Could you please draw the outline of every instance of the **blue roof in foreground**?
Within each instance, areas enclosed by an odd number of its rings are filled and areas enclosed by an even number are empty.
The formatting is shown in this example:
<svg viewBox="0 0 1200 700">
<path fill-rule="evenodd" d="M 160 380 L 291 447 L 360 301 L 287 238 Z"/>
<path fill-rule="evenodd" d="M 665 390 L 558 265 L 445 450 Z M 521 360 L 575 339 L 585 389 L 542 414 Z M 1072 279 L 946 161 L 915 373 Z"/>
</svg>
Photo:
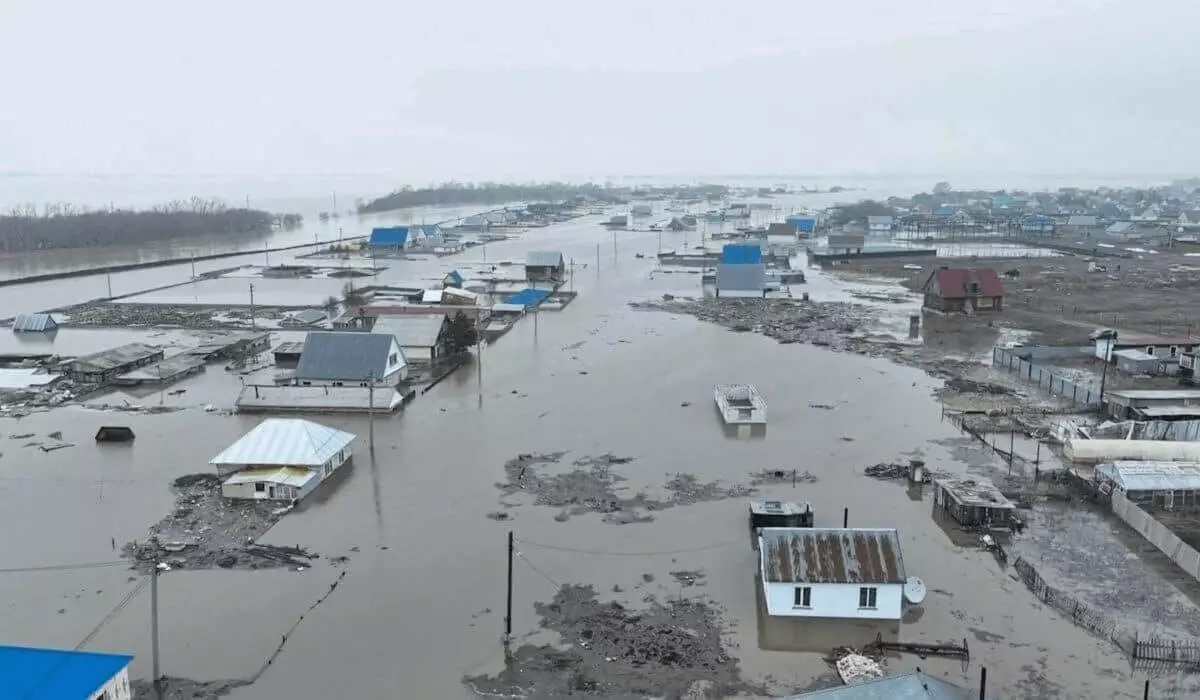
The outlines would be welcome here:
<svg viewBox="0 0 1200 700">
<path fill-rule="evenodd" d="M 368 244 L 369 246 L 376 247 L 404 246 L 407 241 L 409 232 L 409 227 L 405 226 L 397 226 L 395 227 L 377 227 L 372 230 Z"/>
<path fill-rule="evenodd" d="M 0 696 L 33 700 L 71 700 L 88 698 L 130 663 L 134 656 L 80 651 L 10 646 L 0 646 L 0 678 L 3 684 Z"/>
<path fill-rule="evenodd" d="M 550 291 L 546 290 L 527 288 L 508 298 L 504 303 L 507 304 L 521 305 L 527 307 L 533 306 L 538 304 L 550 295 Z"/>
</svg>

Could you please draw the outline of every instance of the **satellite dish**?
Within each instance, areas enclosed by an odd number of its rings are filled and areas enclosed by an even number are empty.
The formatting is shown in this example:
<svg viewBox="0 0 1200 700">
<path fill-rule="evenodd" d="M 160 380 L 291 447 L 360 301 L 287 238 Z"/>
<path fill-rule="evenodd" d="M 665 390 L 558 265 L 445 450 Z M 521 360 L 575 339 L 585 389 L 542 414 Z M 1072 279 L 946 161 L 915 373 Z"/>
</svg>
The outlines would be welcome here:
<svg viewBox="0 0 1200 700">
<path fill-rule="evenodd" d="M 927 592 L 926 587 L 922 580 L 914 576 L 912 576 L 907 579 L 903 589 L 904 598 L 911 604 L 919 604 L 925 599 Z"/>
</svg>

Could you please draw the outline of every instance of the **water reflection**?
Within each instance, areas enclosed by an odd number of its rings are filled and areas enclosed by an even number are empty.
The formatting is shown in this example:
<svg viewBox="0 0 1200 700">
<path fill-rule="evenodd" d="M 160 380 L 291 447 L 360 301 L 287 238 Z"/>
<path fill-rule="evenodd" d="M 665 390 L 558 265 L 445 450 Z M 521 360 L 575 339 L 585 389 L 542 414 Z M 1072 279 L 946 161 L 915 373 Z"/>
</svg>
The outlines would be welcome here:
<svg viewBox="0 0 1200 700">
<path fill-rule="evenodd" d="M 724 433 L 726 438 L 736 440 L 754 440 L 765 439 L 767 426 L 763 424 L 725 424 L 718 416 L 718 420 L 723 427 Z"/>
</svg>

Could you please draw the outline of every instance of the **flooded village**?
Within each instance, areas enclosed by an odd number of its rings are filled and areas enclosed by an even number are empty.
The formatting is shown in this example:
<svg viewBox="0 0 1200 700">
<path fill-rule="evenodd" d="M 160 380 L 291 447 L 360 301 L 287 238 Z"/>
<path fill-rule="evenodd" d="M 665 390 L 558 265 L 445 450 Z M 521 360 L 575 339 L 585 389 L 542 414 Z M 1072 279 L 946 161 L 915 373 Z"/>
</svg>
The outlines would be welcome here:
<svg viewBox="0 0 1200 700">
<path fill-rule="evenodd" d="M 1200 190 L 1186 181 L 1155 190 L 959 191 L 941 182 L 931 193 L 644 188 L 615 197 L 432 210 L 417 218 L 377 209 L 321 219 L 315 245 L 194 260 L 184 258 L 134 270 L 71 270 L 55 280 L 5 278 L 0 302 L 0 487 L 5 539 L 5 645 L 101 652 L 117 698 L 410 697 L 890 697 L 914 683 L 960 698 L 1180 698 L 1200 696 L 1199 390 L 1193 388 L 1200 334 L 1189 294 L 1200 274 Z"/>
</svg>

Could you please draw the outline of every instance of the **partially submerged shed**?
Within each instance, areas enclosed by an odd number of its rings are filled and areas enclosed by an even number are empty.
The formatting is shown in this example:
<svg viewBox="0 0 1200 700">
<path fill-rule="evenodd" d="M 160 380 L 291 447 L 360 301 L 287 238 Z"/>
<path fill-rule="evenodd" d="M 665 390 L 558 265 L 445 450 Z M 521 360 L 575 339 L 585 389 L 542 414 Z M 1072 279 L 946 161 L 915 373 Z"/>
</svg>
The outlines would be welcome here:
<svg viewBox="0 0 1200 700">
<path fill-rule="evenodd" d="M 126 426 L 101 426 L 95 436 L 96 442 L 132 442 L 135 438 L 134 433 L 130 427 Z"/>
<path fill-rule="evenodd" d="M 1015 507 L 991 482 L 979 480 L 943 478 L 934 480 L 934 506 L 950 515 L 959 524 L 970 527 L 981 527 L 1011 529 L 1016 525 L 1015 516 Z"/>
<path fill-rule="evenodd" d="M 527 281 L 536 282 L 558 282 L 564 279 L 566 266 L 561 252 L 553 251 L 532 251 L 527 254 L 525 269 Z"/>
<path fill-rule="evenodd" d="M 140 343 L 131 343 L 125 345 L 63 362 L 59 366 L 71 379 L 84 383 L 102 383 L 133 370 L 163 360 L 164 350 Z"/>
<path fill-rule="evenodd" d="M 21 313 L 16 316 L 13 322 L 12 328 L 13 332 L 50 332 L 57 329 L 58 324 L 49 313 Z"/>
<path fill-rule="evenodd" d="M 1144 508 L 1153 508 L 1169 510 L 1195 510 L 1200 507 L 1200 463 L 1183 462 L 1116 461 L 1101 464 L 1096 467 L 1093 477 L 1097 482 L 1123 494 L 1132 502 Z"/>
</svg>

